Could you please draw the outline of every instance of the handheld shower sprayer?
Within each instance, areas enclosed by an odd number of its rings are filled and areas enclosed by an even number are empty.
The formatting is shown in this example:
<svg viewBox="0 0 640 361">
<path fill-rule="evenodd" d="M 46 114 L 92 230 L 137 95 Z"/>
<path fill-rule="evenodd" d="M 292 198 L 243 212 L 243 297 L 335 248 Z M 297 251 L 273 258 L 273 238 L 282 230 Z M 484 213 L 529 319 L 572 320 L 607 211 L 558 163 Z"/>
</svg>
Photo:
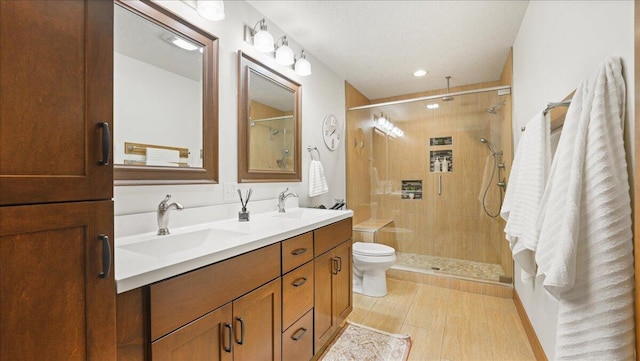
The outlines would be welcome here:
<svg viewBox="0 0 640 361">
<path fill-rule="evenodd" d="M 486 144 L 490 151 L 493 157 L 494 155 L 494 158 L 497 154 L 497 153 L 490 142 L 487 139 L 483 138 L 478 139 L 483 143 Z"/>
</svg>

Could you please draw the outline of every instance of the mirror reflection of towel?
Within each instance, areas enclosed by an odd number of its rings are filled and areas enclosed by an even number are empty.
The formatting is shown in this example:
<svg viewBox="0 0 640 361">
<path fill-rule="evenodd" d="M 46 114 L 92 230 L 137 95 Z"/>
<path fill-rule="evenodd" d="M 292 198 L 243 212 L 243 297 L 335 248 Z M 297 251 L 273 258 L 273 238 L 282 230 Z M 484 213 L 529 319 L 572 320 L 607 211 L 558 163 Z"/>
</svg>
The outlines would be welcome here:
<svg viewBox="0 0 640 361">
<path fill-rule="evenodd" d="M 312 160 L 310 165 L 309 174 L 309 196 L 312 197 L 320 195 L 328 192 L 328 187 L 324 173 L 323 167 L 320 161 L 316 160 Z"/>
<path fill-rule="evenodd" d="M 177 166 L 180 161 L 180 154 L 178 150 L 163 149 L 157 148 L 147 147 L 146 152 L 146 165 L 157 166 Z"/>
</svg>

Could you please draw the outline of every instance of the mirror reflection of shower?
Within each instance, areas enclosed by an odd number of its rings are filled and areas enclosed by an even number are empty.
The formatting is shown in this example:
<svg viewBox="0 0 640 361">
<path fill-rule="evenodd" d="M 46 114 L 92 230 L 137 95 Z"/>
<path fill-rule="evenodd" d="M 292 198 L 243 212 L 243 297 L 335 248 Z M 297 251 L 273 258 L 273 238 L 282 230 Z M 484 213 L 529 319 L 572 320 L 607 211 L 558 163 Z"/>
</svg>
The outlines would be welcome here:
<svg viewBox="0 0 640 361">
<path fill-rule="evenodd" d="M 503 201 L 503 194 L 506 187 L 506 180 L 502 176 L 502 171 L 505 167 L 505 163 L 499 162 L 498 158 L 503 155 L 503 151 L 496 151 L 491 142 L 484 138 L 480 138 L 479 142 L 486 144 L 493 159 L 492 164 L 492 168 L 490 177 L 483 192 L 481 204 L 484 211 L 488 216 L 494 218 L 499 216 Z M 496 174 L 497 170 L 497 182 L 496 184 L 499 188 L 499 194 L 500 200 L 498 209 L 494 214 L 487 209 L 486 200 L 487 196 Z M 495 111 L 496 104 L 493 110 Z M 486 110 L 489 111 L 490 107 Z"/>
</svg>

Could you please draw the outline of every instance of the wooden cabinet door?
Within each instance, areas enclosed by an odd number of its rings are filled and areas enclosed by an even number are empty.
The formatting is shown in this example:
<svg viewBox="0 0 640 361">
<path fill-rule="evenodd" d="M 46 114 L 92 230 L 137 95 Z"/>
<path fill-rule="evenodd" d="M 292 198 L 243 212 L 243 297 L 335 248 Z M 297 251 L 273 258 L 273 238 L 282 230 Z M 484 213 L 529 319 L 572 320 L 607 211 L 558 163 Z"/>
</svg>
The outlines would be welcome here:
<svg viewBox="0 0 640 361">
<path fill-rule="evenodd" d="M 234 351 L 234 361 L 258 361 L 263 360 L 268 361 L 281 360 L 281 279 L 279 278 L 241 297 L 233 302 L 233 316 L 235 340 Z"/>
<path fill-rule="evenodd" d="M 314 298 L 314 353 L 317 353 L 322 347 L 331 337 L 337 328 L 336 319 L 333 311 L 334 307 L 333 296 L 333 279 L 334 273 L 337 273 L 337 265 L 334 260 L 335 256 L 335 250 L 331 250 L 319 256 L 314 261 L 314 279 L 315 283 Z"/>
<path fill-rule="evenodd" d="M 66 1 L 0 1 L 0 205 L 30 204 L 88 200 L 111 199 L 113 194 L 113 168 L 110 160 L 108 165 L 101 165 L 103 145 L 111 153 L 111 139 L 100 124 L 107 123 L 112 131 L 113 57 L 113 1 L 70 0 Z"/>
<path fill-rule="evenodd" d="M 338 260 L 338 272 L 334 275 L 333 290 L 334 314 L 337 319 L 336 324 L 340 324 L 349 314 L 352 310 L 352 274 L 353 270 L 352 265 L 352 242 L 349 240 L 336 247 L 336 257 Z"/>
<path fill-rule="evenodd" d="M 233 333 L 231 329 L 232 315 L 232 304 L 230 303 L 192 322 L 162 338 L 152 343 L 152 361 L 159 361 L 204 360 L 219 361 L 231 361 L 233 358 L 232 352 L 233 346 Z"/>
<path fill-rule="evenodd" d="M 115 284 L 113 273 L 113 201 L 99 201 L 44 205 L 33 205 L 9 207 L 0 207 L 0 360 L 112 360 L 116 359 L 115 302 Z M 100 276 L 108 265 L 109 269 L 105 279 Z M 100 238 L 101 233 L 108 237 L 108 248 L 104 238 Z"/>
</svg>

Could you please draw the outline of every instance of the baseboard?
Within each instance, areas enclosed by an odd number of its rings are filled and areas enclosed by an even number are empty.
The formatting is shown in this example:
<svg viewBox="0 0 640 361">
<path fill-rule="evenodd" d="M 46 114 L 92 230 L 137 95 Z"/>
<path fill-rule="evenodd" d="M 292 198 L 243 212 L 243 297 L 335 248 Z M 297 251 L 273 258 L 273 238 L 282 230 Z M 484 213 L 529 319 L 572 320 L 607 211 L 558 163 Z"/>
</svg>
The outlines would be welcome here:
<svg viewBox="0 0 640 361">
<path fill-rule="evenodd" d="M 530 344 L 535 356 L 537 361 L 548 361 L 548 359 L 541 344 L 529 319 L 522 303 L 516 290 L 514 289 L 513 295 L 513 299 L 522 324 Z"/>
</svg>

